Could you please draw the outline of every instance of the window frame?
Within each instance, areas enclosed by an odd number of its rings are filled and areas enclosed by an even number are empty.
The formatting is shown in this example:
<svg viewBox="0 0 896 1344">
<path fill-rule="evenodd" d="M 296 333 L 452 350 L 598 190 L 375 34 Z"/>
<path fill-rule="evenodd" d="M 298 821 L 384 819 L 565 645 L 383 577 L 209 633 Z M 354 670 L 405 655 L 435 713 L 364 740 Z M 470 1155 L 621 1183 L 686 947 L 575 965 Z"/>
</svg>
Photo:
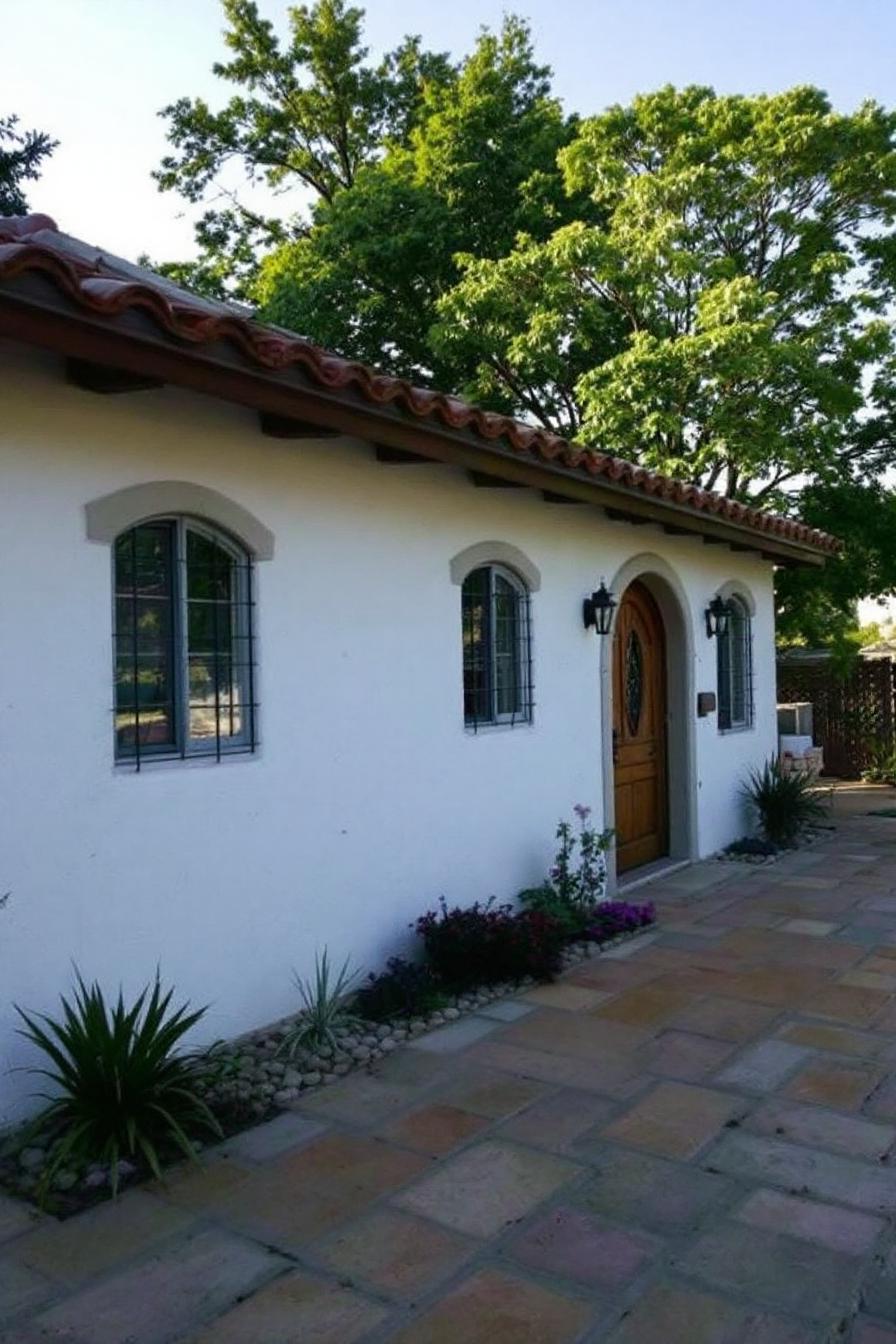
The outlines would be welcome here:
<svg viewBox="0 0 896 1344">
<path fill-rule="evenodd" d="M 157 762 L 207 760 L 254 753 L 258 745 L 254 616 L 255 600 L 255 558 L 241 542 L 209 520 L 184 513 L 165 513 L 137 520 L 117 533 L 111 544 L 112 591 L 113 726 L 113 756 L 116 767 L 140 771 L 143 766 Z M 138 730 L 132 747 L 122 748 L 118 740 L 118 708 L 117 695 L 119 656 L 118 605 L 119 597 L 117 549 L 121 540 L 142 528 L 163 525 L 170 529 L 171 610 L 166 655 L 171 670 L 173 742 L 154 745 L 140 742 Z M 199 737 L 190 732 L 190 692 L 189 603 L 198 600 L 189 596 L 187 544 L 190 532 L 204 538 L 227 553 L 233 560 L 234 591 L 230 596 L 231 620 L 238 623 L 230 638 L 244 641 L 247 656 L 239 672 L 239 681 L 232 675 L 230 684 L 237 689 L 245 723 L 239 734 L 223 738 L 220 731 L 221 720 L 227 711 L 219 705 L 216 686 L 215 723 L 216 731 L 213 737 Z M 135 729 L 139 729 L 139 705 L 136 699 Z"/>
<path fill-rule="evenodd" d="M 518 573 L 500 562 L 486 560 L 469 569 L 461 582 L 461 632 L 464 729 L 474 735 L 483 730 L 514 727 L 532 724 L 534 704 L 532 696 L 532 623 L 530 587 Z M 467 714 L 467 685 L 468 659 L 466 639 L 467 629 L 467 586 L 474 576 L 484 572 L 488 574 L 488 640 L 485 663 L 489 705 L 489 717 L 481 717 L 475 712 Z M 515 596 L 517 621 L 519 625 L 515 638 L 514 670 L 519 708 L 502 712 L 498 710 L 498 697 L 500 693 L 496 671 L 498 660 L 496 637 L 496 578 L 503 579 L 511 588 Z"/>
<path fill-rule="evenodd" d="M 717 638 L 717 652 L 718 731 L 723 734 L 750 731 L 754 725 L 753 662 L 752 620 L 749 604 L 738 592 L 732 592 L 725 598 L 728 617 L 725 633 Z M 736 636 L 738 625 L 741 632 Z"/>
</svg>

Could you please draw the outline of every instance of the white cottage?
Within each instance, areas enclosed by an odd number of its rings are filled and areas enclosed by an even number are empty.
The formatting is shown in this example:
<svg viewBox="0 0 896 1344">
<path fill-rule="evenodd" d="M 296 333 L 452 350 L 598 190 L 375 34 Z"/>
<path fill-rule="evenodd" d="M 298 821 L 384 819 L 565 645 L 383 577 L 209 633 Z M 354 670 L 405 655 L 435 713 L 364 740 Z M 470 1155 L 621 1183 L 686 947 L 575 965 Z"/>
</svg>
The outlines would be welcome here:
<svg viewBox="0 0 896 1344">
<path fill-rule="evenodd" d="M 181 996 L 211 1005 L 206 1030 L 216 1038 L 274 1019 L 295 1006 L 291 969 L 308 973 L 317 948 L 373 968 L 408 942 L 408 924 L 443 893 L 451 903 L 512 894 L 545 874 L 557 819 L 583 801 L 617 834 L 609 872 L 611 890 L 666 865 L 706 856 L 743 832 L 741 783 L 776 747 L 773 573 L 775 565 L 820 565 L 838 543 L 826 536 L 600 454 L 587 455 L 549 434 L 348 362 L 61 234 L 47 217 L 0 220 L 0 521 L 4 654 L 0 676 L 0 893 L 10 893 L 0 917 L 0 1119 L 13 1116 L 33 1081 L 9 1068 L 26 1061 L 11 1004 L 53 1011 L 76 963 L 86 977 L 133 991 L 159 967 Z M 608 634 L 600 604 L 587 601 L 603 584 L 616 602 Z M 731 614 L 724 637 L 714 634 L 713 602 Z"/>
</svg>

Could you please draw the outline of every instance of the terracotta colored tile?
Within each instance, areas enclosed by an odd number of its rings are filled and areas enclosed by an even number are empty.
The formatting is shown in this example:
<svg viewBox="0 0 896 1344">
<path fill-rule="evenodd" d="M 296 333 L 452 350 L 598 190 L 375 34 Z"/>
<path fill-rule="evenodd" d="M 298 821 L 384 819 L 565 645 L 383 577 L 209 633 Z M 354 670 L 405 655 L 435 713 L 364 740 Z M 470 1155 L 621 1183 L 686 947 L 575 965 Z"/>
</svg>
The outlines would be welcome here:
<svg viewBox="0 0 896 1344">
<path fill-rule="evenodd" d="M 812 1015 L 862 1027 L 874 1020 L 888 1004 L 890 996 L 880 990 L 859 988 L 842 985 L 832 985 L 806 999 L 803 1004 L 803 1011 Z"/>
<path fill-rule="evenodd" d="M 419 1093 L 413 1084 L 395 1081 L 363 1072 L 358 1072 L 341 1079 L 337 1083 L 302 1097 L 299 1104 L 300 1110 L 319 1119 L 323 1117 L 357 1124 L 361 1116 L 368 1125 L 378 1123 L 417 1100 Z"/>
<path fill-rule="evenodd" d="M 824 937 L 835 931 L 838 925 L 830 922 L 801 918 L 786 920 L 780 927 L 781 932 L 818 937 Z"/>
<path fill-rule="evenodd" d="M 710 1294 L 686 1286 L 659 1284 L 651 1287 L 638 1299 L 622 1321 L 607 1337 L 608 1344 L 811 1344 L 815 1336 L 796 1325 L 787 1325 L 779 1334 L 778 1323 L 763 1312 L 750 1312 L 744 1307 Z"/>
<path fill-rule="evenodd" d="M 554 1054 L 547 1050 L 527 1049 L 510 1044 L 491 1043 L 476 1049 L 474 1058 L 479 1062 L 501 1071 L 565 1087 L 594 1091 L 610 1097 L 627 1099 L 643 1089 L 647 1077 L 636 1066 L 630 1057 L 602 1055 L 592 1061 Z"/>
<path fill-rule="evenodd" d="M 51 1278 L 72 1286 L 117 1267 L 127 1260 L 186 1230 L 194 1221 L 192 1214 L 165 1203 L 144 1189 L 125 1192 L 117 1201 L 103 1203 L 80 1214 L 75 1225 L 70 1221 L 45 1220 L 35 1231 L 15 1244 L 14 1250 L 17 1259 Z"/>
<path fill-rule="evenodd" d="M 563 1277 L 593 1288 L 615 1290 L 640 1272 L 661 1249 L 662 1242 L 644 1233 L 631 1232 L 618 1228 L 579 1209 L 560 1207 L 552 1210 L 511 1242 L 508 1253 L 521 1264 L 537 1272 Z"/>
<path fill-rule="evenodd" d="M 777 1014 L 775 1009 L 754 1003 L 719 997 L 710 997 L 694 1002 L 675 1018 L 676 1028 L 735 1043 L 746 1042 L 765 1032 Z"/>
<path fill-rule="evenodd" d="M 316 1279 L 301 1271 L 295 1271 L 270 1284 L 215 1320 L 184 1344 L 263 1344 L 309 1344 L 351 1344 L 383 1321 L 388 1311 L 381 1304 L 366 1298 L 352 1288 Z"/>
<path fill-rule="evenodd" d="M 859 1317 L 856 1321 L 853 1331 L 850 1337 L 850 1344 L 896 1344 L 896 1328 L 881 1322 L 875 1322 Z"/>
<path fill-rule="evenodd" d="M 811 1048 L 828 1052 L 866 1058 L 874 1058 L 887 1048 L 887 1042 L 880 1036 L 870 1032 L 811 1021 L 795 1021 L 783 1025 L 778 1032 L 780 1039 Z"/>
<path fill-rule="evenodd" d="M 395 1202 L 403 1209 L 426 1216 L 459 1232 L 478 1237 L 492 1237 L 507 1224 L 529 1212 L 539 1203 L 580 1172 L 581 1168 L 557 1156 L 503 1142 L 485 1141 L 444 1162 L 434 1173 L 422 1179 L 398 1196 Z"/>
<path fill-rule="evenodd" d="M 896 975 L 891 972 L 885 973 L 878 971 L 863 968 L 844 973 L 839 977 L 838 984 L 862 988 L 879 990 L 890 993 L 896 990 Z"/>
<path fill-rule="evenodd" d="M 879 1162 L 886 1155 L 896 1141 L 896 1127 L 851 1115 L 844 1115 L 812 1105 L 800 1105 L 775 1099 L 751 1112 L 744 1125 L 754 1132 L 786 1139 L 813 1147 Z"/>
<path fill-rule="evenodd" d="M 732 1044 L 714 1040 L 709 1037 L 673 1030 L 664 1032 L 639 1052 L 639 1061 L 646 1070 L 655 1075 L 685 1081 L 698 1081 L 715 1071 L 731 1054 L 734 1048 Z"/>
<path fill-rule="evenodd" d="M 488 1125 L 487 1119 L 450 1105 L 433 1104 L 408 1113 L 389 1123 L 381 1131 L 383 1137 L 393 1142 L 433 1156 L 444 1155 L 473 1136 Z"/>
<path fill-rule="evenodd" d="M 546 1009 L 503 1030 L 500 1043 L 584 1059 L 597 1059 L 604 1055 L 624 1054 L 649 1040 L 653 1032 L 622 1021 L 608 1020 L 597 1015 L 604 1010 L 600 1008 L 592 1013 L 571 1013 Z"/>
<path fill-rule="evenodd" d="M 824 1060 L 809 1064 L 794 1077 L 783 1090 L 785 1094 L 795 1100 L 809 1102 L 842 1110 L 859 1110 L 865 1100 L 886 1076 L 885 1071 L 872 1065 L 858 1061 L 830 1061 Z"/>
<path fill-rule="evenodd" d="M 590 1304 L 499 1271 L 485 1270 L 466 1280 L 422 1315 L 395 1335 L 392 1344 L 572 1344 L 594 1317 L 594 1308 Z"/>
<path fill-rule="evenodd" d="M 604 1129 L 605 1136 L 670 1157 L 687 1158 L 694 1156 L 742 1107 L 743 1103 L 729 1094 L 673 1082 L 660 1084 Z"/>
<path fill-rule="evenodd" d="M 651 984 L 635 989 L 625 991 L 594 1010 L 593 1016 L 637 1027 L 652 1027 L 667 1023 L 681 1013 L 692 1001 L 692 994 L 673 985 L 659 985 Z"/>
<path fill-rule="evenodd" d="M 543 985 L 529 991 L 523 996 L 527 1002 L 539 1005 L 569 1011 L 578 1011 L 594 1008 L 607 999 L 610 991 L 601 991 L 563 982 Z"/>
<path fill-rule="evenodd" d="M 866 1105 L 866 1113 L 878 1119 L 896 1122 L 896 1075 L 891 1075 L 873 1095 Z"/>
<path fill-rule="evenodd" d="M 477 1249 L 477 1245 L 442 1227 L 395 1210 L 384 1209 L 354 1223 L 327 1242 L 314 1256 L 321 1264 L 341 1276 L 368 1284 L 378 1291 L 393 1295 L 416 1293 L 432 1282 L 454 1272 Z"/>
<path fill-rule="evenodd" d="M 825 1246 L 831 1250 L 854 1256 L 864 1256 L 870 1251 L 886 1226 L 884 1220 L 865 1213 L 819 1203 L 772 1190 L 763 1189 L 754 1192 L 735 1214 L 737 1220 L 774 1233 L 782 1233 Z"/>
<path fill-rule="evenodd" d="M 497 1132 L 497 1136 L 560 1152 L 570 1150 L 573 1157 L 575 1142 L 596 1126 L 606 1123 L 615 1109 L 615 1103 L 587 1092 L 562 1089 L 546 1096 L 502 1124 Z"/>
<path fill-rule="evenodd" d="M 726 997 L 740 998 L 783 1008 L 801 1003 L 818 993 L 821 987 L 828 979 L 828 973 L 821 969 L 788 967 L 785 974 L 780 967 L 768 967 L 736 972 L 721 983 L 718 991 Z"/>
</svg>

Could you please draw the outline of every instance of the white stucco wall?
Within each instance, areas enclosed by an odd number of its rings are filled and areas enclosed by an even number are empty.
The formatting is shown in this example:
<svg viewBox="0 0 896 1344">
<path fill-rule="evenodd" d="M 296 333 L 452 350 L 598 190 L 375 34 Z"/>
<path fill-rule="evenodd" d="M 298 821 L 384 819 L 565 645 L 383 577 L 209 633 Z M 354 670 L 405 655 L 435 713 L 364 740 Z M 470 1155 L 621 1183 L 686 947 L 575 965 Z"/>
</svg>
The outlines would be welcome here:
<svg viewBox="0 0 896 1344">
<path fill-rule="evenodd" d="M 260 1024 L 293 1008 L 292 968 L 308 973 L 317 948 L 372 968 L 409 943 L 408 924 L 444 894 L 452 903 L 511 894 L 542 877 L 552 853 L 555 821 L 580 800 L 602 812 L 600 641 L 581 627 L 581 597 L 635 555 L 649 552 L 675 574 L 685 597 L 693 652 L 692 689 L 715 690 L 715 646 L 703 632 L 703 608 L 718 586 L 735 579 L 754 600 L 755 723 L 752 731 L 719 735 L 714 716 L 699 721 L 692 702 L 696 847 L 704 856 L 744 831 L 739 790 L 747 766 L 767 758 L 775 744 L 772 572 L 765 561 L 649 528 L 608 522 L 597 509 L 546 505 L 534 491 L 474 489 L 461 472 L 442 466 L 383 467 L 365 444 L 347 441 L 282 442 L 260 436 L 254 415 L 176 389 L 102 398 L 65 385 L 57 361 L 0 347 L 0 519 L 2 663 L 0 667 L 0 893 L 11 893 L 0 918 L 0 1122 L 14 1113 L 34 1081 L 8 1069 L 27 1060 L 11 1004 L 53 1011 L 76 962 L 86 977 L 133 991 L 160 965 L 164 978 L 195 1003 L 211 1004 L 204 1033 L 212 1039 Z M 261 748 L 255 757 L 153 766 L 138 773 L 112 765 L 110 548 L 85 539 L 85 503 L 127 485 L 174 478 L 219 490 L 255 515 L 276 535 L 275 557 L 256 568 Z M 542 573 L 541 590 L 532 597 L 535 715 L 533 725 L 469 734 L 462 725 L 460 590 L 450 581 L 449 562 L 462 548 L 489 539 L 520 547 Z"/>
</svg>

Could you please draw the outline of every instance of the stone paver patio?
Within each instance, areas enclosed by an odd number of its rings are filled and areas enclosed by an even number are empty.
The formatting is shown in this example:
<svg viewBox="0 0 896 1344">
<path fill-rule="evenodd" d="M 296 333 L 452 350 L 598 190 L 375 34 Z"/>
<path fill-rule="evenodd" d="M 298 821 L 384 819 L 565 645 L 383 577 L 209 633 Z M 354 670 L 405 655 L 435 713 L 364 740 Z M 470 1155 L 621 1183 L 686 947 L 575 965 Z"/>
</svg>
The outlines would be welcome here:
<svg viewBox="0 0 896 1344">
<path fill-rule="evenodd" d="M 309 1096 L 289 1113 L 204 1155 L 201 1163 L 61 1224 L 0 1197 L 0 1341 L 4 1344 L 372 1344 L 723 1344 L 896 1344 L 896 822 L 863 815 L 895 795 L 859 789 L 838 793 L 838 831 L 774 866 L 698 865 L 643 889 L 659 905 L 660 929 L 576 968 L 559 981 L 451 1025 L 380 1063 Z"/>
</svg>

